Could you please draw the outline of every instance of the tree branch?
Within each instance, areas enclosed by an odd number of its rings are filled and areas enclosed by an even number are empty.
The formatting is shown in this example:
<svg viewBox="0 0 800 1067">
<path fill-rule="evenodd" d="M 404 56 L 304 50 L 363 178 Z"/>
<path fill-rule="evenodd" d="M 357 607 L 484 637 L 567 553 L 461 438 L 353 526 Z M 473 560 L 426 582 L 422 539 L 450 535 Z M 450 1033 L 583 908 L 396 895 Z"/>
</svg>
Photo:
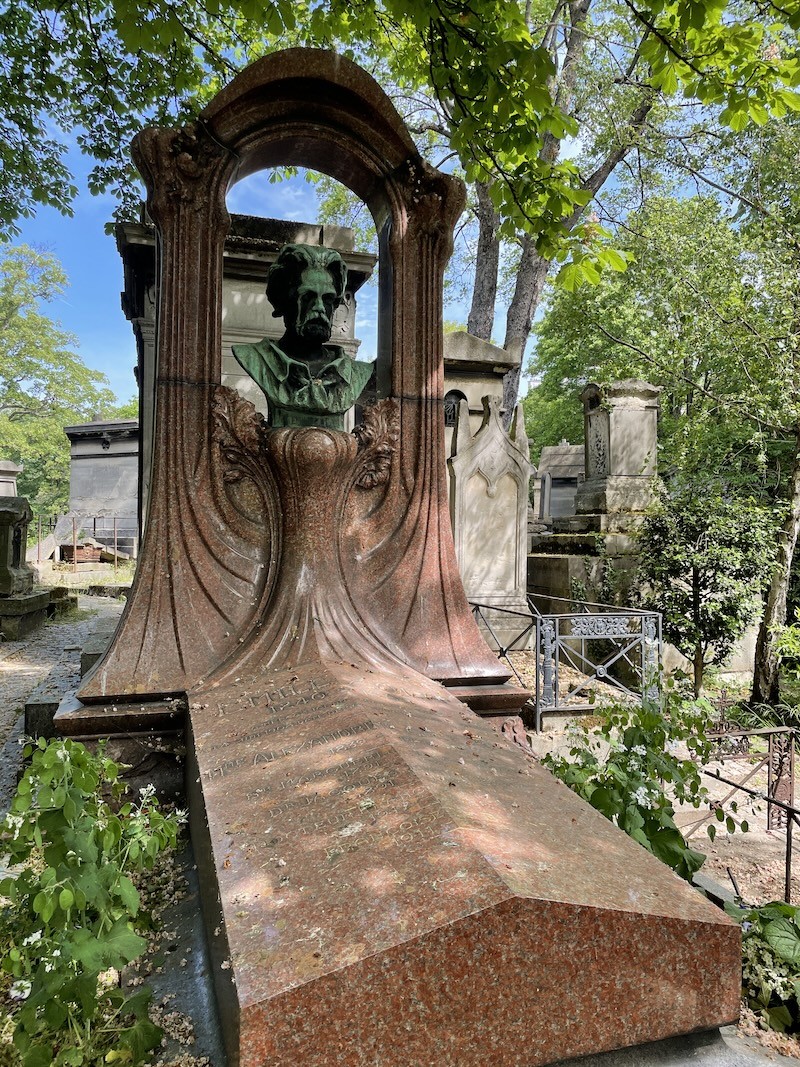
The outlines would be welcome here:
<svg viewBox="0 0 800 1067">
<path fill-rule="evenodd" d="M 743 401 L 728 397 L 724 398 L 718 396 L 684 373 L 677 373 L 678 378 L 710 399 L 721 408 L 735 406 L 739 409 L 742 417 L 761 428 L 766 428 L 781 434 L 786 434 L 786 427 L 765 420 L 747 409 Z M 637 345 L 615 336 L 594 319 L 591 324 L 602 334 L 614 343 L 637 353 L 650 364 L 660 369 L 664 369 L 662 364 L 653 356 Z M 674 367 L 670 371 L 674 373 Z"/>
</svg>

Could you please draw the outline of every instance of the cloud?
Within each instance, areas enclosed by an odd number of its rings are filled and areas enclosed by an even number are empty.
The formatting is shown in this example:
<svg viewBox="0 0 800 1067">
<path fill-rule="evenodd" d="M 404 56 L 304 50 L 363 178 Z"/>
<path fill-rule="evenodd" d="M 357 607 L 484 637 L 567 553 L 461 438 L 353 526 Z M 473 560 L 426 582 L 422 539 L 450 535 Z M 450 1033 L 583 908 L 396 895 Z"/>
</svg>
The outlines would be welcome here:
<svg viewBox="0 0 800 1067">
<path fill-rule="evenodd" d="M 260 171 L 242 180 L 229 191 L 227 199 L 228 209 L 233 212 L 271 218 L 276 218 L 313 223 L 317 220 L 317 203 L 313 187 L 300 175 L 274 183 L 268 181 L 268 171 Z"/>
</svg>

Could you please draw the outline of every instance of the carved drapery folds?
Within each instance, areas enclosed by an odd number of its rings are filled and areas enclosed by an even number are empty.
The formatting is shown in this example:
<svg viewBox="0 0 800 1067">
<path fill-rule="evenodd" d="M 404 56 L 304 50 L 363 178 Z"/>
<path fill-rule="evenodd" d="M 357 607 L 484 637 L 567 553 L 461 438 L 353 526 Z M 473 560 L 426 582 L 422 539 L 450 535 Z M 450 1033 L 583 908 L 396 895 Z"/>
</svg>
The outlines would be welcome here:
<svg viewBox="0 0 800 1067">
<path fill-rule="evenodd" d="M 180 130 L 146 130 L 136 139 L 135 156 L 148 188 L 148 207 L 160 234 L 156 406 L 151 498 L 137 577 L 114 643 L 78 694 L 86 702 L 184 691 L 258 648 L 265 654 L 264 634 L 275 629 L 288 588 L 280 572 L 291 565 L 289 491 L 275 482 L 276 462 L 305 466 L 310 441 L 327 456 L 328 479 L 342 479 L 342 495 L 324 521 L 335 521 L 328 550 L 341 577 L 344 597 L 334 620 L 319 621 L 325 605 L 305 603 L 311 634 L 303 655 L 350 656 L 351 635 L 361 633 L 363 661 L 405 662 L 432 677 L 450 681 L 504 681 L 508 676 L 482 640 L 468 607 L 455 560 L 449 521 L 443 446 L 442 275 L 465 194 L 459 180 L 433 170 L 421 159 L 393 106 L 370 76 L 344 58 L 324 51 L 293 49 L 258 60 L 218 94 L 193 126 Z M 319 431 L 290 440 L 255 424 L 245 409 L 221 389 L 221 306 L 223 245 L 229 222 L 224 198 L 231 183 L 248 174 L 273 165 L 309 166 L 333 176 L 365 200 L 376 221 L 383 263 L 377 380 L 383 400 L 367 418 L 358 438 L 337 434 L 326 445 Z M 296 642 L 279 653 L 287 663 L 297 652 Z M 253 465 L 265 453 L 273 457 L 262 472 Z"/>
</svg>

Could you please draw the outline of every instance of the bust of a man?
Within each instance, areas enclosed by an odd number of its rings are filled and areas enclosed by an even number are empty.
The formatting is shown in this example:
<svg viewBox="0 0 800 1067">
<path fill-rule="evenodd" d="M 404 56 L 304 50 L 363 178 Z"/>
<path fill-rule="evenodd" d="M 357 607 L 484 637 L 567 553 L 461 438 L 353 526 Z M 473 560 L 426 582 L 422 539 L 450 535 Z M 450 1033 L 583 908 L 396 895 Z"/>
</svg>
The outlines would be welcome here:
<svg viewBox="0 0 800 1067">
<path fill-rule="evenodd" d="M 238 344 L 231 346 L 234 356 L 267 396 L 269 407 L 269 424 L 273 427 L 313 426 L 344 430 L 344 415 L 360 397 L 372 374 L 373 364 L 352 360 L 341 347 L 330 343 L 333 315 L 343 300 L 348 269 L 336 250 L 318 246 L 286 245 L 268 271 L 266 292 L 275 316 L 284 319 L 285 332 L 277 343 L 265 338 L 256 344 Z"/>
</svg>

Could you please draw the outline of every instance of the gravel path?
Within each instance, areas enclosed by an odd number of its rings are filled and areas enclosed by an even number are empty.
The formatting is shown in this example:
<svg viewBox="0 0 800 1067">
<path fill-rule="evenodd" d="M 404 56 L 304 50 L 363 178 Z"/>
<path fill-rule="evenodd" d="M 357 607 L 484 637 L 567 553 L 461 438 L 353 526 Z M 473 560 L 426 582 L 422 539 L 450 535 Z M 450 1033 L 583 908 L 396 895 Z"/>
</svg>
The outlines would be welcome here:
<svg viewBox="0 0 800 1067">
<path fill-rule="evenodd" d="M 25 641 L 0 642 L 0 744 L 4 743 L 15 726 L 27 700 L 33 691 L 44 679 L 52 668 L 58 665 L 74 668 L 79 667 L 81 647 L 101 616 L 120 616 L 125 602 L 103 597 L 94 597 L 79 595 L 77 617 L 49 622 L 35 630 Z"/>
<path fill-rule="evenodd" d="M 103 597 L 79 595 L 78 610 L 72 616 L 47 623 L 36 630 L 24 641 L 0 642 L 0 813 L 6 811 L 15 791 L 19 762 L 19 749 L 16 742 L 23 732 L 23 716 L 25 703 L 53 668 L 62 668 L 66 678 L 79 676 L 80 650 L 101 617 L 120 617 L 125 601 Z"/>
</svg>

